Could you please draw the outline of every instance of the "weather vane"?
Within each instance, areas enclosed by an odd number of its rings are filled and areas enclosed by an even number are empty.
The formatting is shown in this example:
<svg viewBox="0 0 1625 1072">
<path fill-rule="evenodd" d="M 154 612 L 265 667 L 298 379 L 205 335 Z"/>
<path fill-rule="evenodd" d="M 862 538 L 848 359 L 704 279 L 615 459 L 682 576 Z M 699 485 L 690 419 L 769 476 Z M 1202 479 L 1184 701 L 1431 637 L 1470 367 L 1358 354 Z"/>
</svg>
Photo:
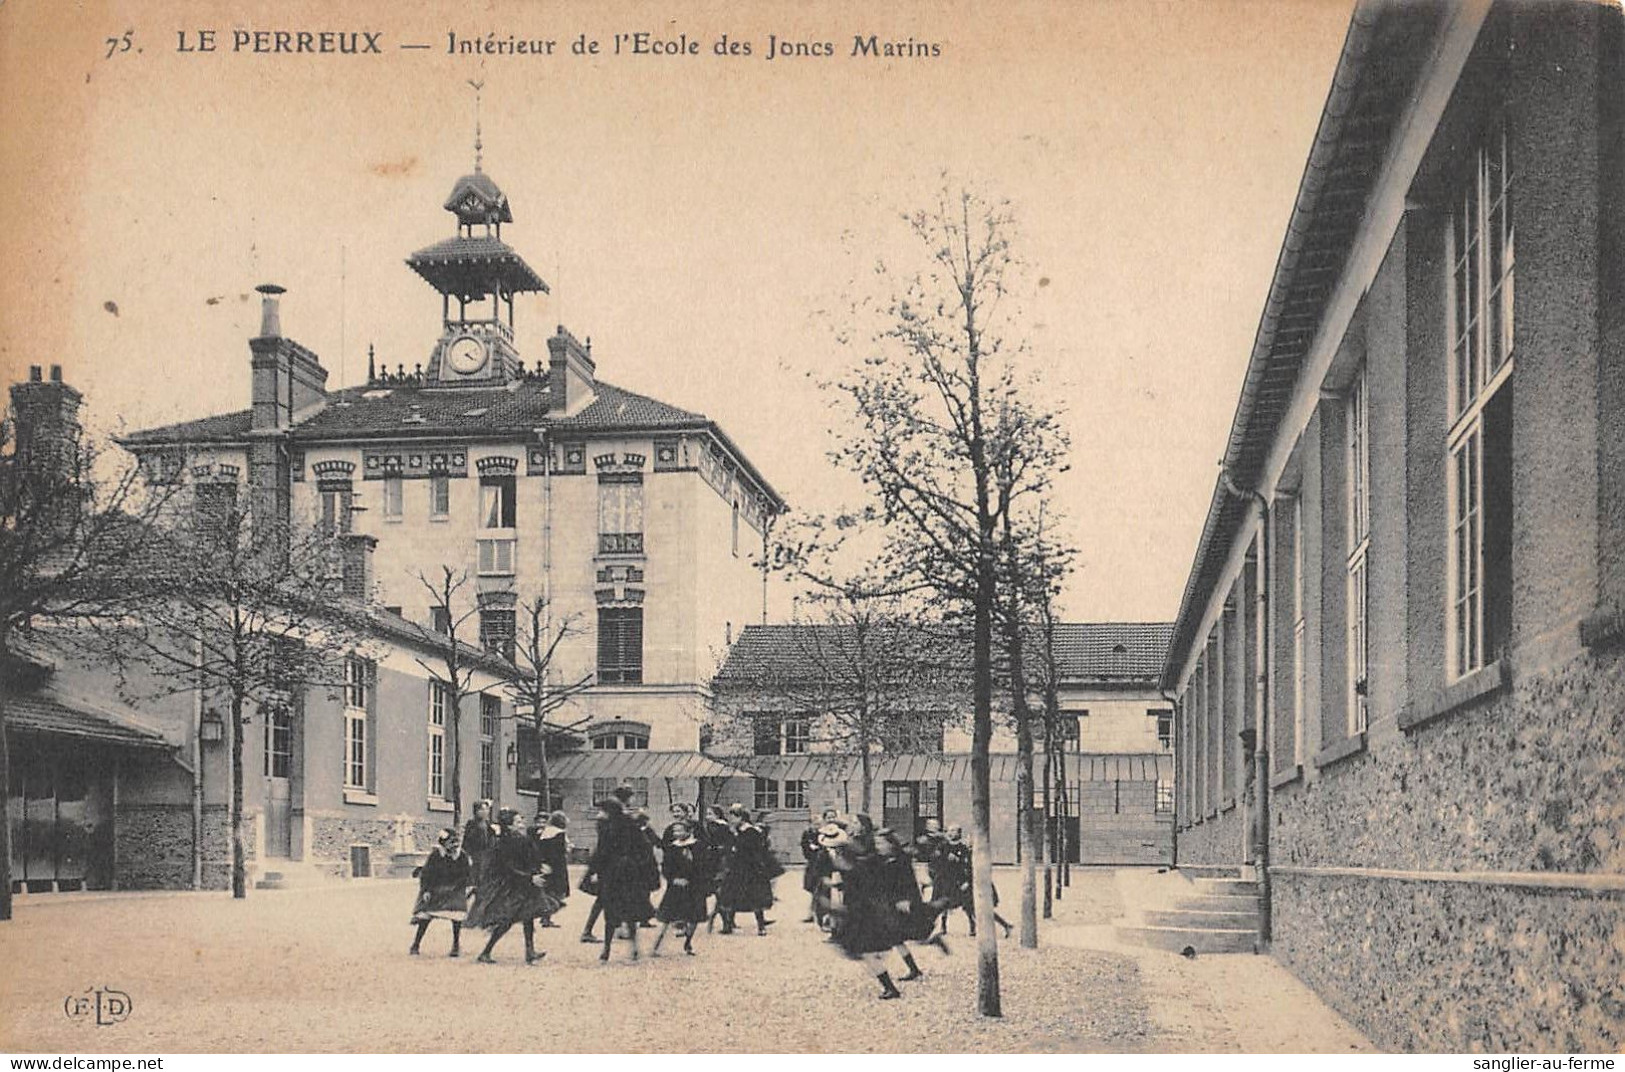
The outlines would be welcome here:
<svg viewBox="0 0 1625 1072">
<path fill-rule="evenodd" d="M 476 119 L 475 146 L 475 172 L 481 172 L 482 166 L 481 119 L 480 115 L 481 95 L 485 81 L 471 79 L 466 82 L 475 90 Z"/>
</svg>

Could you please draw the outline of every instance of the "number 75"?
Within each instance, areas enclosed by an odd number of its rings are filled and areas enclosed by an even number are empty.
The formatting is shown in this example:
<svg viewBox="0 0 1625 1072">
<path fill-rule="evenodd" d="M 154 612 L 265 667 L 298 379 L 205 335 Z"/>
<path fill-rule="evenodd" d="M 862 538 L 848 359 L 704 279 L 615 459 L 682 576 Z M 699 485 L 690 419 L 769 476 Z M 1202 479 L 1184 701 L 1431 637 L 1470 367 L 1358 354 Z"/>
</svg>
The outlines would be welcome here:
<svg viewBox="0 0 1625 1072">
<path fill-rule="evenodd" d="M 106 38 L 107 52 L 104 58 L 110 58 L 116 53 L 129 52 L 133 46 L 133 30 L 127 30 L 120 36 Z"/>
</svg>

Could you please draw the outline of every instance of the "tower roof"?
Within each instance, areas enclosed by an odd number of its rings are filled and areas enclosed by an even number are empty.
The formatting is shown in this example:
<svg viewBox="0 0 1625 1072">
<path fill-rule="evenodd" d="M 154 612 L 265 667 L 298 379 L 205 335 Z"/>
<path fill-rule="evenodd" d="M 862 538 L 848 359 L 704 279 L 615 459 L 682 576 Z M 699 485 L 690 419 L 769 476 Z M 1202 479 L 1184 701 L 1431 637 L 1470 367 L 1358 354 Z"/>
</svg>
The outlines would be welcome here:
<svg viewBox="0 0 1625 1072">
<path fill-rule="evenodd" d="M 416 251 L 406 260 L 409 266 L 440 292 L 471 298 L 491 293 L 494 285 L 499 284 L 504 293 L 548 292 L 548 286 L 514 249 L 495 237 L 458 235 Z"/>
<path fill-rule="evenodd" d="M 507 197 L 496 183 L 476 165 L 476 170 L 459 178 L 456 182 L 444 205 L 445 209 L 456 214 L 460 222 L 465 224 L 486 223 L 511 223 L 513 219 Z"/>
</svg>

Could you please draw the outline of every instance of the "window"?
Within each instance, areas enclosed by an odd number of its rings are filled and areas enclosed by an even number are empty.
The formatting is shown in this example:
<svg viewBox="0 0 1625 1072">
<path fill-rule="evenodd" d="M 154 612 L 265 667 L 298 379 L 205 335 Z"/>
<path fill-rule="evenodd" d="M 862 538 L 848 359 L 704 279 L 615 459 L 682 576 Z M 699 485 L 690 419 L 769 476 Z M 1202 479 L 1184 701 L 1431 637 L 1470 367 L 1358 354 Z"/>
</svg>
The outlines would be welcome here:
<svg viewBox="0 0 1625 1072">
<path fill-rule="evenodd" d="M 348 534 L 351 530 L 351 517 L 353 505 L 353 494 L 351 484 L 347 481 L 341 483 L 335 482 L 324 482 L 319 485 L 320 509 L 320 521 L 322 530 L 330 534 Z"/>
<path fill-rule="evenodd" d="M 754 722 L 754 755 L 806 755 L 810 749 L 810 719 L 804 716 L 783 717 L 777 714 L 763 713 L 756 715 Z"/>
<path fill-rule="evenodd" d="M 649 748 L 650 727 L 645 723 L 617 720 L 589 727 L 586 732 L 592 748 L 596 750 L 645 750 Z"/>
<path fill-rule="evenodd" d="M 451 615 L 448 607 L 438 605 L 430 608 L 431 627 L 434 631 L 443 635 L 449 635 L 451 631 Z"/>
<path fill-rule="evenodd" d="M 1059 728 L 1062 747 L 1068 749 L 1076 751 L 1079 747 L 1081 736 L 1081 728 L 1082 720 L 1088 717 L 1088 710 L 1076 710 L 1060 713 Z"/>
<path fill-rule="evenodd" d="M 624 785 L 633 791 L 628 807 L 648 807 L 648 781 L 646 777 L 623 779 L 598 777 L 593 779 L 592 799 L 594 804 L 611 797 L 615 789 Z"/>
<path fill-rule="evenodd" d="M 291 777 L 293 719 L 292 714 L 287 708 L 278 706 L 267 709 L 265 724 L 264 771 L 266 777 L 285 779 Z"/>
<path fill-rule="evenodd" d="M 513 538 L 477 539 L 478 559 L 478 572 L 482 575 L 511 576 L 515 571 L 515 554 L 517 541 Z"/>
<path fill-rule="evenodd" d="M 947 716 L 941 712 L 907 712 L 895 714 L 883 721 L 878 734 L 883 750 L 890 752 L 911 753 L 942 752 L 943 748 L 943 724 Z"/>
<path fill-rule="evenodd" d="M 1157 780 L 1155 788 L 1155 813 L 1160 814 L 1172 814 L 1174 805 L 1174 789 L 1172 781 L 1166 780 Z"/>
<path fill-rule="evenodd" d="M 366 791 L 369 787 L 370 767 L 368 760 L 369 746 L 369 703 L 371 692 L 371 665 L 364 660 L 352 657 L 345 662 L 345 711 L 344 788 Z"/>
<path fill-rule="evenodd" d="M 779 783 L 773 779 L 758 777 L 754 781 L 754 808 L 758 810 L 776 810 L 779 806 Z"/>
<path fill-rule="evenodd" d="M 483 607 L 479 610 L 481 646 L 486 650 L 513 662 L 516 656 L 515 610 L 511 607 Z"/>
<path fill-rule="evenodd" d="M 487 529 L 512 529 L 516 527 L 515 492 L 517 479 L 512 475 L 489 475 L 480 477 L 481 509 L 481 527 Z"/>
<path fill-rule="evenodd" d="M 194 489 L 193 505 L 195 520 L 201 535 L 217 540 L 234 539 L 238 492 L 237 484 L 229 482 L 198 483 Z"/>
<path fill-rule="evenodd" d="M 1512 207 L 1513 177 L 1505 121 L 1498 121 L 1473 156 L 1452 204 L 1449 249 L 1450 414 L 1447 473 L 1451 544 L 1448 565 L 1447 677 L 1453 682 L 1498 658 L 1510 625 L 1511 434 L 1515 264 Z"/>
<path fill-rule="evenodd" d="M 480 772 L 479 776 L 480 796 L 485 799 L 498 800 L 498 756 L 500 737 L 501 699 L 496 696 L 481 693 L 480 750 Z"/>
<path fill-rule="evenodd" d="M 1347 697 L 1348 733 L 1352 736 L 1367 728 L 1368 608 L 1367 592 L 1369 536 L 1369 424 L 1367 378 L 1363 364 L 1348 389 L 1345 406 L 1347 438 L 1346 457 L 1347 520 L 1346 603 Z"/>
<path fill-rule="evenodd" d="M 642 553 L 644 549 L 643 485 L 641 474 L 606 474 L 599 477 L 599 549 L 601 554 Z"/>
<path fill-rule="evenodd" d="M 450 477 L 445 474 L 435 474 L 430 477 L 429 485 L 430 501 L 430 513 L 432 517 L 441 518 L 448 516 L 450 512 Z"/>
<path fill-rule="evenodd" d="M 599 684 L 618 683 L 641 683 L 643 679 L 643 611 L 641 607 L 614 608 L 605 607 L 598 610 L 598 628 L 597 679 Z"/>
<path fill-rule="evenodd" d="M 388 476 L 383 479 L 383 512 L 386 519 L 400 519 L 403 514 L 403 485 L 402 478 L 398 476 Z"/>
<path fill-rule="evenodd" d="M 740 515 L 739 504 L 737 500 L 732 503 L 731 522 L 731 548 L 733 556 L 738 557 L 740 550 Z"/>
<path fill-rule="evenodd" d="M 1173 752 L 1173 711 L 1165 709 L 1151 709 L 1146 714 L 1156 720 L 1156 729 L 1160 750 L 1164 752 Z"/>
<path fill-rule="evenodd" d="M 783 784 L 783 809 L 804 809 L 808 806 L 807 801 L 807 782 L 803 780 L 785 780 Z"/>
<path fill-rule="evenodd" d="M 1302 765 L 1303 760 L 1304 724 L 1304 694 L 1306 677 L 1305 656 L 1306 636 L 1303 519 L 1302 497 L 1294 497 L 1292 504 L 1292 618 L 1293 622 L 1292 637 L 1293 678 L 1292 682 L 1293 763 Z"/>
<path fill-rule="evenodd" d="M 432 680 L 429 684 L 428 752 L 429 775 L 428 782 L 428 797 L 437 800 L 446 799 L 446 732 L 447 716 L 450 705 L 449 691 L 444 683 Z"/>
</svg>

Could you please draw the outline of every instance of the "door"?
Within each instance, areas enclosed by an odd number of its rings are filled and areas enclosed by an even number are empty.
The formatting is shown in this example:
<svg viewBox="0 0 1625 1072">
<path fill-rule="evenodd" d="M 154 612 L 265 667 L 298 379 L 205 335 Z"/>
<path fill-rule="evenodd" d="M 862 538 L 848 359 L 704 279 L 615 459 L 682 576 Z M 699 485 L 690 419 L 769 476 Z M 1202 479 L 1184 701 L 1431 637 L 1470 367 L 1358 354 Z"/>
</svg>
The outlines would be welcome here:
<svg viewBox="0 0 1625 1072">
<path fill-rule="evenodd" d="M 885 781 L 883 787 L 883 825 L 893 830 L 906 842 L 912 840 L 916 833 L 919 820 L 919 786 L 917 782 Z"/>
<path fill-rule="evenodd" d="M 265 852 L 269 857 L 288 858 L 292 852 L 291 780 L 293 749 L 293 713 L 285 709 L 272 709 L 266 717 L 265 766 L 266 787 L 265 820 Z"/>
</svg>

